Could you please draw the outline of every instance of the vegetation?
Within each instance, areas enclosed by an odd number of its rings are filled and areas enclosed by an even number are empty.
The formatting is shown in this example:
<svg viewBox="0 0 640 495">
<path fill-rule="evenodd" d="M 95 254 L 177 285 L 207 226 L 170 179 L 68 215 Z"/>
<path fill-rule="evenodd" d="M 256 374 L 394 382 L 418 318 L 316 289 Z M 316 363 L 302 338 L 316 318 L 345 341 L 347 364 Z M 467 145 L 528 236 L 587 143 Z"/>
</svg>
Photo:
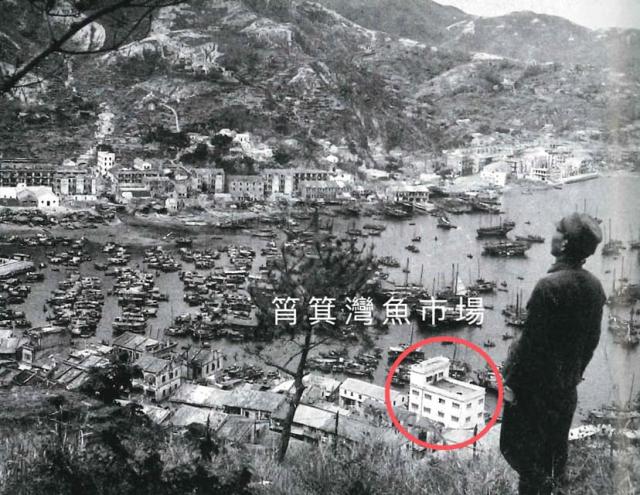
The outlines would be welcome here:
<svg viewBox="0 0 640 495">
<path fill-rule="evenodd" d="M 302 378 L 308 373 L 308 360 L 310 351 L 327 342 L 336 339 L 345 322 L 343 317 L 336 317 L 340 303 L 347 297 L 359 296 L 377 269 L 377 265 L 371 249 L 356 246 L 355 242 L 347 243 L 324 241 L 316 232 L 316 238 L 310 247 L 299 247 L 291 250 L 282 245 L 280 258 L 268 274 L 270 286 L 268 290 L 256 286 L 252 287 L 251 294 L 261 313 L 263 324 L 279 340 L 292 345 L 293 350 L 285 363 L 277 362 L 264 353 L 254 352 L 267 363 L 294 379 L 294 393 L 289 399 L 289 408 L 284 423 L 278 451 L 278 461 L 283 462 L 288 448 L 294 416 L 305 388 Z M 273 296 L 285 299 L 292 297 L 297 316 L 295 324 L 276 322 L 276 307 Z M 313 300 L 323 301 L 326 297 L 336 304 L 329 313 L 336 319 L 333 324 L 323 321 L 313 321 L 316 315 L 312 308 Z"/>
</svg>

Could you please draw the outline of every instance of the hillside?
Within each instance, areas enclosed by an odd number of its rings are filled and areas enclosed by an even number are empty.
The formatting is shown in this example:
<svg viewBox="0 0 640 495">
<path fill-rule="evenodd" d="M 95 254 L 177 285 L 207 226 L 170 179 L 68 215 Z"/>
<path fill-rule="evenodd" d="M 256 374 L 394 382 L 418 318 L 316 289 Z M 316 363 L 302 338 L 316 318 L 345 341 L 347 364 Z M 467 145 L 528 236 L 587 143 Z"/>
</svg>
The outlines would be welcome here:
<svg viewBox="0 0 640 495">
<path fill-rule="evenodd" d="M 542 63 L 545 47 L 553 46 L 569 61 L 568 37 L 573 36 L 580 50 L 588 51 L 595 33 L 555 17 L 535 22 L 530 12 L 489 19 L 473 18 L 460 11 L 423 0 L 395 4 L 390 17 L 381 16 L 386 2 L 350 2 L 349 19 L 315 2 L 285 0 L 197 0 L 158 12 L 149 34 L 114 52 L 92 59 L 75 59 L 61 77 L 50 80 L 48 101 L 30 107 L 27 114 L 45 116 L 41 119 L 17 119 L 21 106 L 7 106 L 2 116 L 28 145 L 22 148 L 16 140 L 5 139 L 0 150 L 9 153 L 40 149 L 39 135 L 55 131 L 55 137 L 45 144 L 61 153 L 90 144 L 92 129 L 78 117 L 78 110 L 106 104 L 116 113 L 120 132 L 147 141 L 154 127 L 173 127 L 173 115 L 148 100 L 171 102 L 177 109 L 184 130 L 215 132 L 226 127 L 252 133 L 275 149 L 286 140 L 302 163 L 317 164 L 322 152 L 321 142 L 328 141 L 352 152 L 366 163 L 384 166 L 386 153 L 392 149 L 433 151 L 463 145 L 473 132 L 534 136 L 550 128 L 560 135 L 586 130 L 596 138 L 619 142 L 636 138 L 640 104 L 637 99 L 638 80 L 633 74 L 608 67 L 570 63 Z M 413 20 L 406 27 L 413 40 L 401 30 L 404 16 Z M 421 23 L 426 23 L 420 40 Z"/>
</svg>

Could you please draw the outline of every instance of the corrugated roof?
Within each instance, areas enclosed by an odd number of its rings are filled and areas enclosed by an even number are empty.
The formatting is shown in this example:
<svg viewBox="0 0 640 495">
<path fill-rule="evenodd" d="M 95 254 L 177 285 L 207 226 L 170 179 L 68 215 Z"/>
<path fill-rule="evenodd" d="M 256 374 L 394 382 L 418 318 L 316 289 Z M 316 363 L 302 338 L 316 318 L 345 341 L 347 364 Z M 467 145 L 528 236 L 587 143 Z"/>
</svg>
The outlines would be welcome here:
<svg viewBox="0 0 640 495">
<path fill-rule="evenodd" d="M 225 400 L 225 406 L 231 408 L 237 408 L 268 412 L 273 413 L 286 399 L 284 395 L 271 392 L 267 392 L 243 390 L 233 390 Z"/>
<path fill-rule="evenodd" d="M 371 383 L 356 379 L 348 378 L 342 384 L 339 391 L 347 390 L 352 391 L 358 394 L 380 401 L 384 402 L 385 398 L 384 387 L 379 386 Z M 402 393 L 394 390 L 391 391 L 391 396 L 393 400 L 403 395 Z"/>
<path fill-rule="evenodd" d="M 217 430 L 224 422 L 228 415 L 219 411 L 186 405 L 181 405 L 174 413 L 170 420 L 170 423 L 175 426 L 184 427 L 194 423 L 206 425 L 208 419 L 211 430 Z"/>
<path fill-rule="evenodd" d="M 156 373 L 162 372 L 166 369 L 171 365 L 171 361 L 159 358 L 153 356 L 143 355 L 133 364 L 139 367 L 143 372 Z"/>
<path fill-rule="evenodd" d="M 169 400 L 174 403 L 180 403 L 198 407 L 218 409 L 223 409 L 227 396 L 232 392 L 211 387 L 192 384 L 182 384 Z"/>
</svg>

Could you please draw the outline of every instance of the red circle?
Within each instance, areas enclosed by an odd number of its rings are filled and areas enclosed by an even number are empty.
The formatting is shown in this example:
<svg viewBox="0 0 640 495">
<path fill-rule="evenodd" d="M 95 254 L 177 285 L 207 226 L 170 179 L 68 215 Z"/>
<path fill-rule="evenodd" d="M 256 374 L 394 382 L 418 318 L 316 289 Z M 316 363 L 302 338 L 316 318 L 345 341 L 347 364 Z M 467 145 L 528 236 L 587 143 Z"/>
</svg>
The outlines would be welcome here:
<svg viewBox="0 0 640 495">
<path fill-rule="evenodd" d="M 448 451 L 464 448 L 480 440 L 497 422 L 503 403 L 503 399 L 504 387 L 502 377 L 496 364 L 484 350 L 471 342 L 461 338 L 449 336 L 439 336 L 426 339 L 411 345 L 401 353 L 391 366 L 385 382 L 385 403 L 387 411 L 394 425 L 403 436 L 414 443 L 428 449 Z M 498 398 L 496 407 L 489 421 L 481 431 L 476 435 L 462 442 L 449 445 L 432 444 L 425 441 L 420 440 L 407 431 L 398 420 L 393 410 L 391 399 L 391 382 L 396 370 L 404 359 L 412 352 L 426 345 L 440 342 L 450 342 L 466 346 L 482 356 L 488 364 L 496 377 L 498 392 Z"/>
</svg>

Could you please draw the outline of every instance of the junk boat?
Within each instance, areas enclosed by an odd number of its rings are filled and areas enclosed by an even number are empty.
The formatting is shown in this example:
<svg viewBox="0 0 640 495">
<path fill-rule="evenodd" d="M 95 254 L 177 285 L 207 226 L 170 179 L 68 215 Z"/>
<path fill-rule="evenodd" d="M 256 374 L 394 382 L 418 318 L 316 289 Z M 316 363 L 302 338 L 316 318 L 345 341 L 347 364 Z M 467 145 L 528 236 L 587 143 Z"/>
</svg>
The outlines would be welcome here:
<svg viewBox="0 0 640 495">
<path fill-rule="evenodd" d="M 516 224 L 512 221 L 507 220 L 496 226 L 485 227 L 477 228 L 477 238 L 486 238 L 490 237 L 505 238 L 508 232 L 514 229 Z"/>
</svg>

